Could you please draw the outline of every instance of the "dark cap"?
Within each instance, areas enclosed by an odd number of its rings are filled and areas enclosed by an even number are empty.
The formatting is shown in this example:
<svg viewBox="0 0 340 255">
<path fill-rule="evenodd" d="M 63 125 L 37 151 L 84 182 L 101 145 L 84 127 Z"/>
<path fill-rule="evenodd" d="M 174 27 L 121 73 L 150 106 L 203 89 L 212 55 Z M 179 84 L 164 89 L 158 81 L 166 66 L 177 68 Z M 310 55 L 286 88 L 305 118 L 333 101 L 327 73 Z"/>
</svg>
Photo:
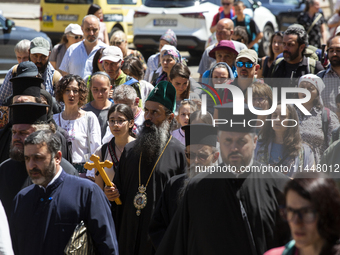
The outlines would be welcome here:
<svg viewBox="0 0 340 255">
<path fill-rule="evenodd" d="M 176 108 L 176 90 L 175 88 L 170 82 L 166 81 L 160 81 L 150 93 L 146 101 L 152 101 L 160 103 L 172 112 L 174 112 Z"/>
<path fill-rule="evenodd" d="M 38 97 L 40 96 L 40 92 L 41 84 L 45 81 L 41 78 L 36 77 L 38 74 L 38 70 L 36 66 L 33 62 L 27 61 L 20 63 L 17 68 L 17 76 L 9 80 L 13 83 L 13 96 L 20 95 L 27 95 L 31 96 Z"/>
<path fill-rule="evenodd" d="M 244 103 L 244 115 L 233 115 L 233 103 L 227 103 L 227 104 L 216 106 L 215 107 L 218 111 L 218 119 L 222 120 L 226 120 L 229 121 L 225 124 L 218 124 L 218 129 L 221 131 L 235 132 L 248 133 L 255 133 L 256 129 L 256 128 L 248 125 L 248 121 L 253 119 L 257 119 L 257 115 L 253 114 L 249 109 L 248 105 Z M 252 126 L 256 126 L 256 122 L 252 122 L 250 123 Z"/>
<path fill-rule="evenodd" d="M 46 109 L 47 105 L 43 104 L 34 103 L 28 102 L 30 103 L 23 103 L 13 104 L 9 106 L 11 109 L 13 115 L 12 118 L 12 124 L 42 124 L 46 123 L 47 125 L 47 114 Z"/>
<path fill-rule="evenodd" d="M 41 80 L 43 79 L 39 78 L 35 77 L 39 74 L 37 66 L 32 62 L 30 61 L 26 61 L 21 63 L 17 66 L 17 69 L 16 76 L 9 81 L 11 81 L 25 77 L 25 78 L 29 77 L 30 78 L 36 78 Z"/>
<path fill-rule="evenodd" d="M 186 146 L 194 144 L 199 144 L 211 146 L 216 147 L 217 137 L 217 133 L 218 129 L 208 124 L 190 124 L 192 125 L 187 125 L 182 127 L 182 128 L 185 132 L 185 144 Z"/>
</svg>

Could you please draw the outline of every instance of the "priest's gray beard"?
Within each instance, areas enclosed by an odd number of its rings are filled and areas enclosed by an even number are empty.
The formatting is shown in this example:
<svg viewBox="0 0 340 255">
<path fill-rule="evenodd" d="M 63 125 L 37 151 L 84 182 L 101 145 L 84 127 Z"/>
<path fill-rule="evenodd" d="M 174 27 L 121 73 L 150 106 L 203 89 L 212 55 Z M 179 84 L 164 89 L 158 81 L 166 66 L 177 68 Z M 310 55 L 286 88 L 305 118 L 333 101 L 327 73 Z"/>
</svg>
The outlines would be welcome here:
<svg viewBox="0 0 340 255">
<path fill-rule="evenodd" d="M 10 148 L 9 157 L 14 160 L 18 161 L 22 161 L 26 160 L 24 158 L 24 154 L 23 147 L 21 148 L 16 147 L 18 146 L 14 146 L 11 142 Z"/>
<path fill-rule="evenodd" d="M 143 127 L 136 140 L 134 150 L 138 156 L 142 152 L 143 159 L 150 163 L 154 162 L 161 153 L 169 139 L 170 123 L 166 120 L 158 127 L 149 120 L 143 122 Z M 151 125 L 148 128 L 145 124 Z"/>
</svg>

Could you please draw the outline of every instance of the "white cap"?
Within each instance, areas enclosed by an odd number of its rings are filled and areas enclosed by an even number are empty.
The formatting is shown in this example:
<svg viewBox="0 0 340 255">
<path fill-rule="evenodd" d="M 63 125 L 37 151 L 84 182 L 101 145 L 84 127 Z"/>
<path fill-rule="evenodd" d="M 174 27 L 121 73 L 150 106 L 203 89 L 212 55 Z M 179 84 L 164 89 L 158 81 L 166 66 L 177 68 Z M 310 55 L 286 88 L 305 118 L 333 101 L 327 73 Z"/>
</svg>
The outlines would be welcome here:
<svg viewBox="0 0 340 255">
<path fill-rule="evenodd" d="M 340 32 L 340 26 L 338 26 L 336 30 L 335 35 L 338 35 Z"/>
<path fill-rule="evenodd" d="M 120 62 L 118 61 L 123 60 L 123 54 L 120 48 L 116 46 L 108 46 L 103 50 L 102 57 L 100 60 L 102 62 L 104 60 L 108 60 L 114 62 Z"/>
<path fill-rule="evenodd" d="M 66 27 L 64 32 L 65 34 L 69 32 L 70 32 L 76 35 L 83 35 L 83 33 L 80 25 L 71 23 L 72 24 L 70 24 Z"/>
</svg>

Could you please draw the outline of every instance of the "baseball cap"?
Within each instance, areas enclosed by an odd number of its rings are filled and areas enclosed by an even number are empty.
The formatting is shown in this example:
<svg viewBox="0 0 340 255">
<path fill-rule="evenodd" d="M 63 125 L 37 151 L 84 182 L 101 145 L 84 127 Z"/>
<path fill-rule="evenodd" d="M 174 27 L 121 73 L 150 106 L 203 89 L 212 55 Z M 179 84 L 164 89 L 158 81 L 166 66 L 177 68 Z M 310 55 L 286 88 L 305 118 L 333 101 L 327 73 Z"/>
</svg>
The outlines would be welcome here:
<svg viewBox="0 0 340 255">
<path fill-rule="evenodd" d="M 249 49 L 245 49 L 241 50 L 236 59 L 237 62 L 240 58 L 247 58 L 254 63 L 256 63 L 257 65 L 258 60 L 258 56 L 255 50 Z"/>
<path fill-rule="evenodd" d="M 70 32 L 76 35 L 83 35 L 83 33 L 80 25 L 71 23 L 72 24 L 70 24 L 66 27 L 64 32 L 65 34 Z"/>
<path fill-rule="evenodd" d="M 16 76 L 10 79 L 10 81 L 16 80 L 17 79 L 25 77 L 25 78 L 30 77 L 36 77 L 38 74 L 38 70 L 37 66 L 32 62 L 30 61 L 26 61 L 21 63 L 17 66 Z"/>
<path fill-rule="evenodd" d="M 108 60 L 114 62 L 120 62 L 118 61 L 123 60 L 123 54 L 120 48 L 116 46 L 108 46 L 103 50 L 102 57 L 100 60 L 102 62 L 104 60 Z"/>
<path fill-rule="evenodd" d="M 42 54 L 46 56 L 49 56 L 50 48 L 50 44 L 45 38 L 41 37 L 36 37 L 31 41 L 30 48 L 30 52 L 31 54 L 35 54 L 37 53 Z"/>
</svg>

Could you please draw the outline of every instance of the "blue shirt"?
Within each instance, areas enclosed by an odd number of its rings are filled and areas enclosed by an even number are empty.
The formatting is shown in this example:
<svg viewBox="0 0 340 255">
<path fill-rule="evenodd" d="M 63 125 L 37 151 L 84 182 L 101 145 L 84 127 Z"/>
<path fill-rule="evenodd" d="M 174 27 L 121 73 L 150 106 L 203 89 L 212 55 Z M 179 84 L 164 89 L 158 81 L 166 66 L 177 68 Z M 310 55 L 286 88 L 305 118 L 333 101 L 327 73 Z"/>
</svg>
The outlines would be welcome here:
<svg viewBox="0 0 340 255">
<path fill-rule="evenodd" d="M 83 40 L 70 46 L 67 50 L 65 54 L 59 69 L 70 74 L 78 75 L 84 79 L 88 76 L 92 74 L 93 65 L 92 64 L 94 55 L 95 55 L 98 49 L 102 48 L 106 48 L 108 45 L 99 40 L 98 43 L 92 50 L 88 56 Z"/>
</svg>

